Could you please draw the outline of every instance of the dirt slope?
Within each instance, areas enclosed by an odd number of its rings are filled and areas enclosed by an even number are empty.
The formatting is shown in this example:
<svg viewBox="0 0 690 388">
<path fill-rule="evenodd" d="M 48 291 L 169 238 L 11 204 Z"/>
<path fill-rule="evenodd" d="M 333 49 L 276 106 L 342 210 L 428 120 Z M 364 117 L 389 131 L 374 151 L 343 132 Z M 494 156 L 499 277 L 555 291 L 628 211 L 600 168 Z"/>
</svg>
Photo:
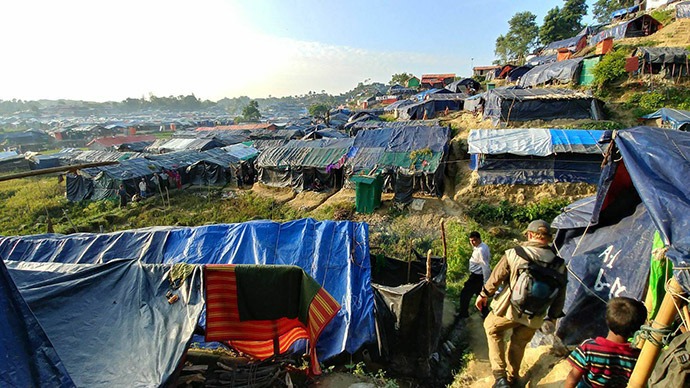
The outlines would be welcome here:
<svg viewBox="0 0 690 388">
<path fill-rule="evenodd" d="M 522 382 L 526 388 L 538 387 L 545 388 L 553 388 L 562 387 L 566 377 L 570 370 L 570 366 L 564 358 L 563 354 L 567 354 L 563 349 L 555 349 L 551 346 L 527 347 L 520 374 L 523 376 Z M 490 388 L 494 383 L 488 359 L 488 352 L 486 338 L 481 318 L 478 314 L 472 314 L 468 320 L 466 328 L 468 342 L 474 357 L 468 364 L 464 370 L 456 375 L 455 381 L 451 384 L 449 388 Z"/>
</svg>

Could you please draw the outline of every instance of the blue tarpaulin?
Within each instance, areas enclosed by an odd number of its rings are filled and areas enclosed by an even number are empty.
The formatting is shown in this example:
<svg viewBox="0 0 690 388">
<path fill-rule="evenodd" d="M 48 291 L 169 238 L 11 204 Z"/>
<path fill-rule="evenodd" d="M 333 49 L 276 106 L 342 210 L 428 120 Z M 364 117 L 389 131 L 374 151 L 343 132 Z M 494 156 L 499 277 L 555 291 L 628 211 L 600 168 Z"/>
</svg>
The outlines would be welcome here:
<svg viewBox="0 0 690 388">
<path fill-rule="evenodd" d="M 321 335 L 317 347 L 321 360 L 345 352 L 353 353 L 366 343 L 374 340 L 373 294 L 370 283 L 371 275 L 369 257 L 367 225 L 362 223 L 326 221 L 318 222 L 311 218 L 283 223 L 268 221 L 256 221 L 239 224 L 225 224 L 194 227 L 157 227 L 105 234 L 39 235 L 0 238 L 0 255 L 4 260 L 64 263 L 103 263 L 118 259 L 132 259 L 147 263 L 236 264 L 279 264 L 300 266 L 329 292 L 343 306 Z"/>
<path fill-rule="evenodd" d="M 470 156 L 470 168 L 477 171 L 479 176 L 478 184 L 535 184 L 559 182 L 578 182 L 597 183 L 600 172 L 600 166 L 604 149 L 597 143 L 604 131 L 593 130 L 561 129 L 526 129 L 480 130 L 471 130 L 467 140 Z"/>
<path fill-rule="evenodd" d="M 690 123 L 690 111 L 686 111 L 682 110 L 667 108 L 661 108 L 655 112 L 641 117 L 644 119 L 661 119 L 662 123 L 666 123 L 670 124 L 673 129 L 679 129 L 685 124 Z"/>
<path fill-rule="evenodd" d="M 616 131 L 614 138 L 615 148 L 601 174 L 597 196 L 586 203 L 574 204 L 552 223 L 558 230 L 555 241 L 570 269 L 570 274 L 566 306 L 567 316 L 561 321 L 559 332 L 571 345 L 591 336 L 605 334 L 604 319 L 605 301 L 614 296 L 628 296 L 641 299 L 646 285 L 654 233 L 658 232 L 667 248 L 666 256 L 674 263 L 674 275 L 686 292 L 690 291 L 690 276 L 685 269 L 690 262 L 690 190 L 686 180 L 690 173 L 690 163 L 686 157 L 690 152 L 690 133 L 649 127 L 637 127 L 627 130 Z"/>
<path fill-rule="evenodd" d="M 176 291 L 180 301 L 169 304 L 165 293 L 171 288 L 168 279 L 169 265 L 148 265 L 132 260 L 114 260 L 104 264 L 25 263 L 6 261 L 9 272 L 19 291 L 36 317 L 63 363 L 65 369 L 77 387 L 111 387 L 116 386 L 149 387 L 168 385 L 190 342 L 204 305 L 200 267 L 194 269 Z M 5 327 L 0 335 L 4 338 L 11 332 Z M 29 380 L 16 386 L 40 386 L 29 384 Z"/>
<path fill-rule="evenodd" d="M 49 339 L 33 313 L 17 289 L 5 266 L 4 262 L 0 259 L 0 325 L 2 329 L 0 333 L 0 356 L 2 360 L 0 364 L 0 385 L 6 387 L 74 387 L 75 385 Z"/>
</svg>

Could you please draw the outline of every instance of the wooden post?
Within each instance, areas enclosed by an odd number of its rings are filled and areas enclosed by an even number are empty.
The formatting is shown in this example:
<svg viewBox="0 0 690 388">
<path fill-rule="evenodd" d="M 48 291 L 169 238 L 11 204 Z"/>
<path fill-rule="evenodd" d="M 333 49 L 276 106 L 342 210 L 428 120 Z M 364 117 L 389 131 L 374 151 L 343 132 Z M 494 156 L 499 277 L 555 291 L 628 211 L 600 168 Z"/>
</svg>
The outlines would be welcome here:
<svg viewBox="0 0 690 388">
<path fill-rule="evenodd" d="M 684 293 L 679 283 L 672 277 L 667 284 L 667 291 L 656 317 L 652 322 L 651 327 L 657 329 L 664 328 L 672 323 L 676 316 L 676 306 L 680 307 L 685 303 L 682 298 L 674 295 Z M 628 383 L 628 387 L 637 388 L 641 388 L 645 387 L 653 369 L 660 351 L 660 348 L 651 341 L 646 341 L 642 349 L 635 367 Z M 651 335 L 657 342 L 661 342 L 662 336 L 657 333 L 651 333 Z"/>
<path fill-rule="evenodd" d="M 426 279 L 427 281 L 431 281 L 432 274 L 431 267 L 431 255 L 432 251 L 430 250 L 429 249 L 427 253 L 426 272 Z"/>
<path fill-rule="evenodd" d="M 444 219 L 441 219 L 440 224 L 441 233 L 443 248 L 443 264 L 445 264 L 447 259 L 447 248 L 445 230 L 444 223 Z"/>
</svg>

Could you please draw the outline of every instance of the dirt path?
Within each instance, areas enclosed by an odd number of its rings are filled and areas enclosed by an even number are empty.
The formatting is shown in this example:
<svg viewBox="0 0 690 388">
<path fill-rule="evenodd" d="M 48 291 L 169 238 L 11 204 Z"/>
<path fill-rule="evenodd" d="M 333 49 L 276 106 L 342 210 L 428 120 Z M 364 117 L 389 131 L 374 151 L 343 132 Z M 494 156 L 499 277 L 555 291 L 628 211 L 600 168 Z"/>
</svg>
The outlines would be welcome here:
<svg viewBox="0 0 690 388">
<path fill-rule="evenodd" d="M 553 388 L 562 387 L 566 377 L 570 370 L 569 363 L 551 346 L 527 347 L 520 374 L 521 374 L 526 388 L 538 387 L 543 388 Z M 457 374 L 450 388 L 490 388 L 494 383 L 488 359 L 488 352 L 486 338 L 481 318 L 478 314 L 473 314 L 467 321 L 466 327 L 468 344 L 472 353 L 473 357 L 462 371 Z"/>
</svg>

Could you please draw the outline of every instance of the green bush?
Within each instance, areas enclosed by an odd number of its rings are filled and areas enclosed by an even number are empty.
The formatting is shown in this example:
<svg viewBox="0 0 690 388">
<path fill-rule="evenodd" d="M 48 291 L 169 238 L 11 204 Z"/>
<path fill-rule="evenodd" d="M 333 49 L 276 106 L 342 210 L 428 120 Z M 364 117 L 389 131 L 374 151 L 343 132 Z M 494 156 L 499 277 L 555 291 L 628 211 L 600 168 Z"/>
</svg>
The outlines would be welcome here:
<svg viewBox="0 0 690 388">
<path fill-rule="evenodd" d="M 669 88 L 652 91 L 642 92 L 632 94 L 624 104 L 625 107 L 632 110 L 634 115 L 638 117 L 651 113 L 663 107 L 674 108 L 684 110 L 690 109 L 690 93 L 688 93 L 686 88 Z"/>
<path fill-rule="evenodd" d="M 651 12 L 651 16 L 665 26 L 666 25 L 674 19 L 675 9 L 661 10 L 657 9 Z"/>
<path fill-rule="evenodd" d="M 556 217 L 569 202 L 563 199 L 544 199 L 539 202 L 529 204 L 525 206 L 517 206 L 512 204 L 505 200 L 496 205 L 480 202 L 468 211 L 468 215 L 478 222 L 497 222 L 504 223 L 513 222 L 526 223 L 536 219 L 550 220 Z"/>
<path fill-rule="evenodd" d="M 593 67 L 594 81 L 594 85 L 600 90 L 620 79 L 627 74 L 625 70 L 625 64 L 627 55 L 627 50 L 618 48 L 609 54 L 604 56 L 600 62 Z"/>
</svg>

